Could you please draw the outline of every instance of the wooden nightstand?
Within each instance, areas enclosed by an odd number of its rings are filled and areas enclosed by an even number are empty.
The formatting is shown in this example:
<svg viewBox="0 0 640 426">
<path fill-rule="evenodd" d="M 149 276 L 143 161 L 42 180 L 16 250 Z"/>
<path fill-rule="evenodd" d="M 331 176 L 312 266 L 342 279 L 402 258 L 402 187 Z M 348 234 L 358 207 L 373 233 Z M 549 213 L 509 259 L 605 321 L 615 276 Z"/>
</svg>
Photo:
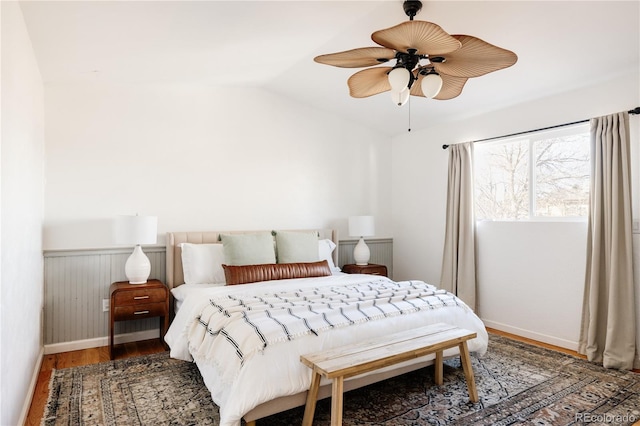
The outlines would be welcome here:
<svg viewBox="0 0 640 426">
<path fill-rule="evenodd" d="M 109 348 L 110 358 L 114 360 L 114 321 L 132 320 L 154 317 L 160 317 L 160 338 L 164 345 L 163 338 L 167 331 L 169 324 L 169 292 L 167 287 L 159 280 L 152 279 L 143 284 L 130 284 L 126 281 L 113 283 L 110 287 L 110 339 Z"/>
<path fill-rule="evenodd" d="M 387 276 L 387 268 L 385 265 L 373 264 L 361 265 L 351 264 L 347 264 L 342 266 L 342 272 L 353 274 L 369 274 L 376 275 Z"/>
</svg>

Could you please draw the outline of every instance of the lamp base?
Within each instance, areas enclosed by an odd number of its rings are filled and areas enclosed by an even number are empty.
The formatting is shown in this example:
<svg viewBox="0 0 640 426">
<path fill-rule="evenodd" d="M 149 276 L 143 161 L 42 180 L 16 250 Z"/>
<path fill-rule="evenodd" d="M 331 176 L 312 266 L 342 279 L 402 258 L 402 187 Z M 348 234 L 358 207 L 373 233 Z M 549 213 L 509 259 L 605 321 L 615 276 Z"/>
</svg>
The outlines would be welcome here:
<svg viewBox="0 0 640 426">
<path fill-rule="evenodd" d="M 356 265 L 367 265 L 370 258 L 370 251 L 363 238 L 361 237 L 354 249 L 353 255 Z"/>
<path fill-rule="evenodd" d="M 130 284 L 142 284 L 146 283 L 150 275 L 150 262 L 147 256 L 144 254 L 140 245 L 136 245 L 133 252 L 126 261 L 125 268 L 125 274 Z"/>
</svg>

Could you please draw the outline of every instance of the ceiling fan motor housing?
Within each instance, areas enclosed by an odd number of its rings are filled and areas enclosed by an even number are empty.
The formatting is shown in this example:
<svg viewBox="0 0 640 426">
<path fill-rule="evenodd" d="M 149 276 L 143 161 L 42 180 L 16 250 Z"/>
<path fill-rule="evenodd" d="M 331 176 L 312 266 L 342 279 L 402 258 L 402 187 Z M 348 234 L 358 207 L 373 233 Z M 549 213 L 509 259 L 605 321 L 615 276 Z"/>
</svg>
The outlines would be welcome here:
<svg viewBox="0 0 640 426">
<path fill-rule="evenodd" d="M 422 7 L 422 2 L 418 0 L 405 0 L 403 4 L 403 8 L 405 12 L 406 15 L 409 16 L 410 20 L 414 20 L 413 19 L 421 9 Z"/>
</svg>

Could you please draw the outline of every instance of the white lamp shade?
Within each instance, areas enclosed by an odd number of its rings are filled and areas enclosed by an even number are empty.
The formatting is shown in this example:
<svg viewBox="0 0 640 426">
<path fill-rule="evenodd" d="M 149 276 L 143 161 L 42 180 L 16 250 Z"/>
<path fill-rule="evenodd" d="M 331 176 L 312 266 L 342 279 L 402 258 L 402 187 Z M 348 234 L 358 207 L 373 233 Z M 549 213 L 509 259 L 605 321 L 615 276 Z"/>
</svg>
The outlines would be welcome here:
<svg viewBox="0 0 640 426">
<path fill-rule="evenodd" d="M 116 218 L 115 225 L 115 242 L 118 244 L 155 244 L 157 241 L 157 216 L 135 216 L 120 216 Z"/>
<path fill-rule="evenodd" d="M 349 229 L 349 235 L 358 237 L 371 236 L 375 235 L 374 216 L 351 216 L 348 221 Z"/>
<path fill-rule="evenodd" d="M 421 87 L 422 91 L 425 96 L 429 98 L 433 98 L 438 95 L 443 85 L 443 81 L 441 77 L 437 74 L 428 74 L 422 78 Z"/>
<path fill-rule="evenodd" d="M 403 106 L 408 100 L 410 95 L 410 91 L 407 87 L 405 89 L 399 92 L 392 90 L 391 93 L 392 102 L 398 106 Z"/>
<path fill-rule="evenodd" d="M 389 84 L 390 84 L 393 91 L 399 92 L 407 88 L 410 80 L 410 73 L 407 69 L 399 67 L 400 68 L 395 68 L 389 72 L 388 77 Z"/>
</svg>

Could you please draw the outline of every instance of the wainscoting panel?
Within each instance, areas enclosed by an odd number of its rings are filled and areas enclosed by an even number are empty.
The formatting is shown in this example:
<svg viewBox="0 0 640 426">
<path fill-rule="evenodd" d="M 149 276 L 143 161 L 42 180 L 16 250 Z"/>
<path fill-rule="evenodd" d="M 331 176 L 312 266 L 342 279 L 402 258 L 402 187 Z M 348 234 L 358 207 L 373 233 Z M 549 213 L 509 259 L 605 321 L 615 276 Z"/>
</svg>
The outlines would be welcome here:
<svg viewBox="0 0 640 426">
<path fill-rule="evenodd" d="M 76 341 L 108 336 L 109 332 L 109 312 L 103 312 L 101 300 L 110 298 L 109 289 L 112 282 L 127 280 L 124 274 L 124 265 L 132 250 L 110 249 L 97 250 L 49 251 L 44 253 L 45 304 L 44 311 L 44 344 L 51 344 Z M 153 247 L 143 249 L 151 261 L 151 277 L 165 281 L 165 247 Z M 116 322 L 115 334 L 128 333 L 158 328 L 159 320 L 155 318 L 142 320 Z"/>
<path fill-rule="evenodd" d="M 51 250 L 44 253 L 45 304 L 44 309 L 44 345 L 52 345 L 103 338 L 109 336 L 109 312 L 103 312 L 102 299 L 109 299 L 109 288 L 112 282 L 127 280 L 124 274 L 124 264 L 133 249 L 93 249 L 91 250 Z M 372 239 L 367 241 L 371 254 L 370 263 L 385 264 L 391 278 L 393 273 L 393 239 Z M 164 246 L 143 248 L 151 263 L 151 277 L 166 282 L 166 252 Z M 115 335 L 155 330 L 159 329 L 159 320 L 155 318 L 141 320 L 116 322 Z M 353 250 L 358 240 L 344 240 L 339 243 L 338 267 L 353 262 Z"/>
</svg>

